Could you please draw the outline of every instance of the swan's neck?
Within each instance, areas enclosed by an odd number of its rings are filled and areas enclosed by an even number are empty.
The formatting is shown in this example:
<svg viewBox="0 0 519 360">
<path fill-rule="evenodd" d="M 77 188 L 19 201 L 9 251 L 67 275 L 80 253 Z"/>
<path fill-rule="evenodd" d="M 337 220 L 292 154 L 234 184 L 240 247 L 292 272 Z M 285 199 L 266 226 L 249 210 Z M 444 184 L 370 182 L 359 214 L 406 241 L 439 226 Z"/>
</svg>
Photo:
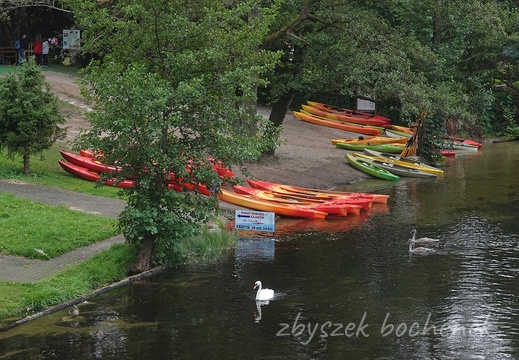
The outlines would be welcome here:
<svg viewBox="0 0 519 360">
<path fill-rule="evenodd" d="M 416 231 L 413 231 L 413 235 L 411 241 L 415 241 L 416 239 Z"/>
<path fill-rule="evenodd" d="M 413 239 L 409 241 L 409 252 L 413 252 Z"/>
<path fill-rule="evenodd" d="M 256 298 L 257 300 L 260 299 L 261 296 L 260 296 L 262 288 L 261 282 L 258 286 L 257 295 L 256 293 Z"/>
</svg>

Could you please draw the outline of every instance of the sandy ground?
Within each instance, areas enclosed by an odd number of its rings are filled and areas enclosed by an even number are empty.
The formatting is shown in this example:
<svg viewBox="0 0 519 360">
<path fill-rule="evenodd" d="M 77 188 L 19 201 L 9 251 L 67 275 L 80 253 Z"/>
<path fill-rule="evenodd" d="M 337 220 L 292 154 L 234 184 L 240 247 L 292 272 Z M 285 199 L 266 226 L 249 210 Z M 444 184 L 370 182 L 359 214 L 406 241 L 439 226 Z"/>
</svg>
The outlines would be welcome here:
<svg viewBox="0 0 519 360">
<path fill-rule="evenodd" d="M 248 169 L 255 178 L 269 181 L 300 186 L 329 189 L 370 177 L 355 169 L 351 168 L 344 158 L 345 152 L 332 146 L 331 140 L 335 138 L 356 138 L 358 134 L 311 124 L 297 120 L 290 112 L 284 122 L 281 137 L 282 144 L 278 148 L 275 155 L 264 157 L 259 163 L 246 165 Z M 70 104 L 66 111 L 68 132 L 66 140 L 72 143 L 80 130 L 88 128 L 89 124 L 85 119 L 84 115 L 89 109 L 82 99 L 76 79 L 72 76 L 51 71 L 45 71 L 44 75 L 55 93 L 60 99 Z M 268 116 L 269 109 L 263 108 L 258 110 L 263 116 Z"/>
</svg>

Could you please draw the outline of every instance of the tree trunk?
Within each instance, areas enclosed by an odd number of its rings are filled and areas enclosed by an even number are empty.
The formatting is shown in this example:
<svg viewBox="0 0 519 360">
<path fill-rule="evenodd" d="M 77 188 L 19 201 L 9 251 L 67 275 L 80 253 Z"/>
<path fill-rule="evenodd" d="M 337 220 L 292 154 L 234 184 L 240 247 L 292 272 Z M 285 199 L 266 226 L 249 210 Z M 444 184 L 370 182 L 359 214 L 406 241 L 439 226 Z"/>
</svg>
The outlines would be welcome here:
<svg viewBox="0 0 519 360">
<path fill-rule="evenodd" d="M 151 267 L 151 260 L 155 237 L 150 235 L 143 240 L 139 254 L 135 263 L 130 266 L 128 271 L 128 275 L 132 275 L 139 274 L 150 269 Z"/>
<path fill-rule="evenodd" d="M 23 174 L 25 175 L 29 175 L 30 173 L 30 163 L 29 154 L 24 154 L 23 159 Z"/>
<path fill-rule="evenodd" d="M 269 121 L 273 123 L 275 127 L 279 128 L 282 125 L 294 96 L 294 92 L 289 92 L 278 99 L 278 101 L 272 104 L 271 111 L 269 117 Z M 265 155 L 275 155 L 275 147 L 264 152 Z M 271 134 L 265 134 L 265 136 L 271 136 Z"/>
</svg>

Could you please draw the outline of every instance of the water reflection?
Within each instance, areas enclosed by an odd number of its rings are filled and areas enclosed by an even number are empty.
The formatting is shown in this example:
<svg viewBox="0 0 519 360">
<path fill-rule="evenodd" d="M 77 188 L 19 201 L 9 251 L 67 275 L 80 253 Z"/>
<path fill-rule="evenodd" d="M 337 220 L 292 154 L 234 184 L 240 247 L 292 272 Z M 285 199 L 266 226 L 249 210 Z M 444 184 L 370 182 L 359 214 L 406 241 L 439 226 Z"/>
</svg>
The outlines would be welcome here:
<svg viewBox="0 0 519 360">
<path fill-rule="evenodd" d="M 79 324 L 64 322 L 65 312 L 49 316 L 0 334 L 0 355 L 12 359 L 131 359 L 140 358 L 167 359 L 180 358 L 229 359 L 238 358 L 315 359 L 427 359 L 514 359 L 519 353 L 519 226 L 517 215 L 519 208 L 519 147 L 515 144 L 486 145 L 481 153 L 451 158 L 445 163 L 445 177 L 441 179 L 405 180 L 390 184 L 382 181 L 363 182 L 347 187 L 353 191 L 375 191 L 392 195 L 389 202 L 383 209 L 356 217 L 326 221 L 292 220 L 279 224 L 279 234 L 272 238 L 244 239 L 228 259 L 214 265 L 178 268 L 168 274 L 99 296 L 93 303 L 82 304 Z M 414 227 L 423 235 L 440 239 L 432 256 L 409 255 L 407 242 Z M 276 290 L 276 299 L 268 303 L 256 302 L 252 285 L 258 278 Z"/>
</svg>

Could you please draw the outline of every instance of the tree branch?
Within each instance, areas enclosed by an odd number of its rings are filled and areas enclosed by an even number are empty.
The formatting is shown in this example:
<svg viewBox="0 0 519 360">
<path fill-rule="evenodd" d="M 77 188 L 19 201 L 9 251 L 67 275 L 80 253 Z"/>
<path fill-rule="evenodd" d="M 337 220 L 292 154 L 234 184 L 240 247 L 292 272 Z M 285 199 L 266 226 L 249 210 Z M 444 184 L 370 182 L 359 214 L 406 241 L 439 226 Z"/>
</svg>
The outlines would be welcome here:
<svg viewBox="0 0 519 360">
<path fill-rule="evenodd" d="M 309 13 L 312 6 L 321 0 L 306 0 L 298 16 L 297 16 L 283 27 L 274 33 L 267 36 L 263 39 L 262 43 L 262 47 L 267 47 L 271 44 L 280 39 L 284 37 L 303 22 L 305 20 L 309 17 Z"/>
</svg>

